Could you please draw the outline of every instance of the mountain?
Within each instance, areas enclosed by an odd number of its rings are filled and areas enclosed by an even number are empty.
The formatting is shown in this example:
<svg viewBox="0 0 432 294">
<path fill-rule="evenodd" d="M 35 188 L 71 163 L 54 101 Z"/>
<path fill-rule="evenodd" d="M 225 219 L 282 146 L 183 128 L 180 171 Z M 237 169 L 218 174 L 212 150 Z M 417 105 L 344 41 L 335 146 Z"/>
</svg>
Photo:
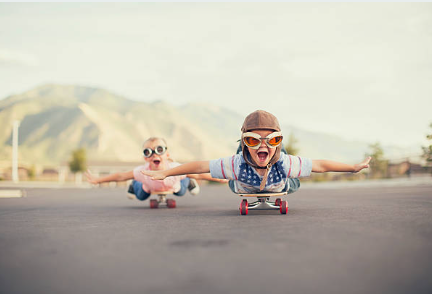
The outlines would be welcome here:
<svg viewBox="0 0 432 294">
<path fill-rule="evenodd" d="M 0 157 L 9 163 L 11 158 L 12 124 L 14 120 L 20 120 L 19 135 L 19 161 L 25 164 L 48 164 L 55 165 L 69 160 L 72 150 L 82 147 L 86 147 L 88 160 L 121 161 L 142 161 L 141 144 L 150 136 L 161 136 L 167 140 L 170 153 L 176 161 L 184 161 L 210 159 L 231 155 L 236 150 L 244 117 L 223 107 L 195 103 L 178 107 L 162 101 L 150 103 L 133 101 L 101 89 L 69 85 L 44 85 L 18 95 L 10 96 L 0 101 Z M 300 150 L 300 155 L 315 158 L 327 158 L 351 163 L 362 159 L 368 148 L 368 144 L 364 142 L 349 142 L 338 137 L 306 131 L 292 126 L 282 126 L 286 139 L 291 131 L 298 140 L 297 146 Z M 407 150 L 393 147 L 393 151 L 403 153 Z"/>
<path fill-rule="evenodd" d="M 234 132 L 223 134 L 223 129 L 212 127 L 214 118 L 219 120 L 219 125 L 226 121 L 232 122 L 238 120 L 237 125 L 241 123 L 242 117 L 227 110 L 220 109 L 216 112 L 209 107 L 190 105 L 178 108 L 163 102 L 146 103 L 129 100 L 103 90 L 77 86 L 45 85 L 19 95 L 9 97 L 0 101 L 0 124 L 3 126 L 0 131 L 0 157 L 11 158 L 12 126 L 13 120 L 20 120 L 19 137 L 19 157 L 21 161 L 31 163 L 47 163 L 54 164 L 69 160 L 71 151 L 79 147 L 87 148 L 88 159 L 95 160 L 124 161 L 138 161 L 142 159 L 141 148 L 145 139 L 151 136 L 161 136 L 167 139 L 171 155 L 177 160 L 185 161 L 230 155 L 235 148 L 237 137 Z"/>
</svg>

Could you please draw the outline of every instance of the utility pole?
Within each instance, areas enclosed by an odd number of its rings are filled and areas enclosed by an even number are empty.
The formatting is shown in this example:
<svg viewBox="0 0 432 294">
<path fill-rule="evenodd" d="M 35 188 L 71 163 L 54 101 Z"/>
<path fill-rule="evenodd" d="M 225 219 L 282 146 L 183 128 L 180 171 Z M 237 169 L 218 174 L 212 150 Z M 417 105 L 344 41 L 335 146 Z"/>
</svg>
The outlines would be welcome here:
<svg viewBox="0 0 432 294">
<path fill-rule="evenodd" d="M 19 181 L 18 174 L 18 129 L 21 121 L 15 120 L 13 123 L 12 143 L 12 178 L 13 182 L 17 183 Z"/>
</svg>

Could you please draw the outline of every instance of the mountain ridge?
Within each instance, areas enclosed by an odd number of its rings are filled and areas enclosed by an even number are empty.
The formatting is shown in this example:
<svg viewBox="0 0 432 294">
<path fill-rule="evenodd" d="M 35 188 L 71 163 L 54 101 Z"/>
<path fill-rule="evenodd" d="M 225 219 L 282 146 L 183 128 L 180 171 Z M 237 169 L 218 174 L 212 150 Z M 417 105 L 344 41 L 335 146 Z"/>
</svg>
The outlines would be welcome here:
<svg viewBox="0 0 432 294">
<path fill-rule="evenodd" d="M 0 129 L 0 157 L 11 158 L 12 124 L 13 120 L 20 120 L 19 137 L 19 157 L 21 162 L 48 164 L 57 164 L 69 160 L 72 150 L 81 147 L 87 148 L 88 160 L 119 161 L 142 161 L 141 149 L 143 141 L 152 136 L 164 137 L 168 142 L 170 153 L 176 161 L 205 160 L 232 155 L 236 150 L 244 117 L 228 109 L 219 106 L 200 103 L 190 103 L 178 107 L 161 100 L 148 103 L 130 100 L 105 90 L 83 86 L 46 84 L 20 94 L 10 96 L 0 100 L 0 125 L 7 126 Z M 325 158 L 349 163 L 359 161 L 368 150 L 368 143 L 347 141 L 336 136 L 307 131 L 293 126 L 282 125 L 286 142 L 292 132 L 298 141 L 299 155 L 314 158 Z M 406 149 L 395 147 L 394 155 Z"/>
</svg>

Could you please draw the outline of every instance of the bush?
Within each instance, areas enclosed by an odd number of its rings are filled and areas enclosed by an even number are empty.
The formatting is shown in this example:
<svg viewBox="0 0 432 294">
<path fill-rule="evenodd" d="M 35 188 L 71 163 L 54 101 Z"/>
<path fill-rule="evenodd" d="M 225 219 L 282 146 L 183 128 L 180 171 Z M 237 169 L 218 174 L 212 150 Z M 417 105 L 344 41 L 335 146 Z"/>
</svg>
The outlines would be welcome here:
<svg viewBox="0 0 432 294">
<path fill-rule="evenodd" d="M 71 171 L 71 172 L 75 173 L 79 172 L 83 172 L 87 169 L 87 165 L 86 152 L 85 148 L 81 148 L 74 150 L 72 153 L 72 159 L 69 163 L 69 167 Z"/>
</svg>

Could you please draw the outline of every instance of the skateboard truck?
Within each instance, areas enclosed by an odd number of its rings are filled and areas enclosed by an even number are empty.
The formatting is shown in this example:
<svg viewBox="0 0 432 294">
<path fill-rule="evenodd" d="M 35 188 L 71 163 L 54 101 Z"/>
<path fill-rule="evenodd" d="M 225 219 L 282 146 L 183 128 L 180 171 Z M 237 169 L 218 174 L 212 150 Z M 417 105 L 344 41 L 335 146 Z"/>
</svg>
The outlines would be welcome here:
<svg viewBox="0 0 432 294">
<path fill-rule="evenodd" d="M 274 202 L 269 201 L 269 198 L 267 197 L 257 197 L 258 199 L 257 201 L 249 203 L 248 205 L 248 209 L 251 210 L 268 210 L 279 209 L 279 206 L 281 205 L 276 205 L 276 203 Z"/>
<path fill-rule="evenodd" d="M 287 194 L 287 192 L 282 192 L 278 193 L 268 193 L 246 194 L 239 194 L 239 196 L 244 197 L 257 197 L 257 201 L 249 203 L 246 199 L 243 199 L 240 205 L 239 209 L 241 215 L 247 215 L 249 210 L 270 210 L 279 209 L 281 214 L 286 214 L 288 210 L 288 202 L 279 198 L 274 201 L 269 201 L 270 197 L 279 196 L 283 196 Z"/>
</svg>

